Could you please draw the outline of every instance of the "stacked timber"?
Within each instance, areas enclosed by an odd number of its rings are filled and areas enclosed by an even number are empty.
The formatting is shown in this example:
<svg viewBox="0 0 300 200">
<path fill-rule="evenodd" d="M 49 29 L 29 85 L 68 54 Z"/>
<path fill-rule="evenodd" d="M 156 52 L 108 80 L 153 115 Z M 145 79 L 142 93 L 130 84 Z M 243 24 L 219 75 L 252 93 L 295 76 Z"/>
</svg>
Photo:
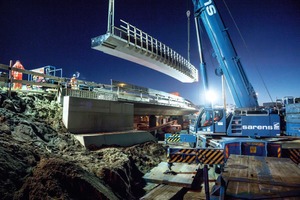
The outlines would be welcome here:
<svg viewBox="0 0 300 200">
<path fill-rule="evenodd" d="M 290 136 L 294 136 L 299 137 L 300 135 L 300 103 L 295 103 L 297 104 L 290 104 L 286 105 L 286 134 Z"/>
</svg>

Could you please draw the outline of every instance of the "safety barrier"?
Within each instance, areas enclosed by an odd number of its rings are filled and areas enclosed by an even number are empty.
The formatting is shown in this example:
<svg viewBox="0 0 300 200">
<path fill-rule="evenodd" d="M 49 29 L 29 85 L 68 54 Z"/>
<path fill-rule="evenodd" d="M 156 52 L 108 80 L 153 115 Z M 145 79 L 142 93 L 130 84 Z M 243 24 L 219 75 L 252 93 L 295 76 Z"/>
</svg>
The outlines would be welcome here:
<svg viewBox="0 0 300 200">
<path fill-rule="evenodd" d="M 294 163 L 299 164 L 300 162 L 300 149 L 287 149 L 288 153 L 288 156 Z"/>
<path fill-rule="evenodd" d="M 192 144 L 196 143 L 197 139 L 197 137 L 195 135 L 191 134 L 184 133 L 180 132 L 175 132 L 177 133 L 167 133 L 163 136 L 165 136 L 165 142 L 166 144 L 171 143 L 192 143 Z"/>
<path fill-rule="evenodd" d="M 176 133 L 169 135 L 166 139 L 165 141 L 168 143 L 171 142 L 169 143 L 173 142 L 177 142 L 176 143 L 180 142 L 180 133 Z"/>
<path fill-rule="evenodd" d="M 97 92 L 86 90 L 76 90 L 72 89 L 66 88 L 62 90 L 62 96 L 66 96 L 77 97 L 91 99 L 97 99 L 113 101 L 118 101 L 118 99 L 117 95 L 110 92 L 99 91 Z"/>
<path fill-rule="evenodd" d="M 4 85 L 8 88 L 8 96 L 12 95 L 11 94 L 12 87 L 14 83 L 21 83 L 22 85 L 31 86 L 38 86 L 43 87 L 54 88 L 58 89 L 60 84 L 63 82 L 63 79 L 58 77 L 40 73 L 28 70 L 21 69 L 17 68 L 12 68 L 12 61 L 10 61 L 10 65 L 8 66 L 9 65 L 0 64 L 0 69 L 5 70 L 4 73 L 5 71 L 5 76 L 2 75 L 4 74 L 2 71 L 1 74 L 2 78 L 1 76 L 0 82 L 1 81 L 8 84 Z M 38 82 L 23 80 L 19 80 L 13 79 L 12 72 L 13 71 L 14 71 L 33 76 L 37 76 L 42 77 L 46 80 L 52 80 L 51 83 L 47 82 Z"/>
<path fill-rule="evenodd" d="M 183 163 L 196 163 L 207 164 L 211 165 L 212 164 L 224 164 L 224 153 L 222 149 L 185 149 L 169 148 L 169 160 L 168 162 L 172 163 L 176 162 Z"/>
<path fill-rule="evenodd" d="M 196 156 L 197 152 L 196 149 L 176 149 L 169 148 L 169 156 L 168 154 L 169 159 L 168 162 L 171 163 L 177 162 L 182 163 L 197 163 L 196 160 Z M 178 152 L 173 152 L 174 150 Z"/>
</svg>

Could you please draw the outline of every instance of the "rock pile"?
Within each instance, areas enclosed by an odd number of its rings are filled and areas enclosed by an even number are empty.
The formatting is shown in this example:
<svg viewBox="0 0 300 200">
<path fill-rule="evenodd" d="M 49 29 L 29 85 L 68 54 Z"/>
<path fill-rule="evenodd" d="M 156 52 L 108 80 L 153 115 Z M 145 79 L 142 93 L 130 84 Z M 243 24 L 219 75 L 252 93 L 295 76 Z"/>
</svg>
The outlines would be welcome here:
<svg viewBox="0 0 300 200">
<path fill-rule="evenodd" d="M 0 90 L 0 191 L 1 199 L 121 199 L 137 199 L 143 195 L 145 183 L 142 178 L 143 174 L 150 170 L 165 158 L 165 151 L 162 146 L 156 143 L 149 143 L 141 144 L 126 148 L 120 147 L 108 147 L 92 151 L 87 150 L 74 138 L 72 134 L 67 132 L 62 123 L 62 108 L 60 104 L 55 102 L 53 94 L 37 93 L 30 93 L 14 92 L 9 99 L 6 91 Z"/>
</svg>

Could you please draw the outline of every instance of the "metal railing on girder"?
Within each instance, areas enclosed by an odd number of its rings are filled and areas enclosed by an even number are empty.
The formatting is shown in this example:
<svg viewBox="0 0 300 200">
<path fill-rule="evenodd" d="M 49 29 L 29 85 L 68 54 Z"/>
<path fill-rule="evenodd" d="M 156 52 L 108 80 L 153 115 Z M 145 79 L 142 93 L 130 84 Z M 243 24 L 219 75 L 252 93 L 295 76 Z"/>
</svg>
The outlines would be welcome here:
<svg viewBox="0 0 300 200">
<path fill-rule="evenodd" d="M 110 55 L 142 65 L 165 74 L 178 80 L 184 83 L 198 82 L 198 69 L 182 56 L 168 46 L 153 37 L 127 22 L 120 19 L 121 25 L 117 27 L 114 22 L 114 0 L 110 0 L 108 10 L 108 21 L 106 34 L 91 38 L 91 47 L 94 49 Z"/>
<path fill-rule="evenodd" d="M 163 63 L 167 64 L 168 66 L 173 68 L 185 74 L 191 78 L 198 80 L 198 70 L 186 59 L 168 46 L 146 33 L 125 21 L 124 20 L 120 20 L 122 24 L 118 27 L 114 26 L 112 28 L 113 30 L 111 34 L 120 38 L 121 39 L 126 41 L 129 45 L 134 47 L 138 49 L 143 53 L 154 59 L 158 60 Z"/>
</svg>

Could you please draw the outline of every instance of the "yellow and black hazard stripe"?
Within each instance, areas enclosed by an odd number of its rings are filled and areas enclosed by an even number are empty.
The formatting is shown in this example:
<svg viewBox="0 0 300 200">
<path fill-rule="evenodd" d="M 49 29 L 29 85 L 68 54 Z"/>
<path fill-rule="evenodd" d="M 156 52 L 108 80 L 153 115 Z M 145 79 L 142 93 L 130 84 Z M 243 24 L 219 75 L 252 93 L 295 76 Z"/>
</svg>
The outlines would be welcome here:
<svg viewBox="0 0 300 200">
<path fill-rule="evenodd" d="M 166 140 L 166 142 L 180 142 L 180 133 L 173 133 L 175 134 L 171 134 Z"/>
<path fill-rule="evenodd" d="M 168 162 L 172 163 L 176 162 L 185 163 L 192 163 L 211 164 L 224 164 L 224 154 L 223 150 L 217 149 L 181 149 L 175 152 L 171 152 L 169 155 L 169 159 Z"/>
<path fill-rule="evenodd" d="M 192 163 L 196 162 L 196 153 L 195 149 L 180 149 L 180 150 L 174 153 L 170 153 L 169 157 L 169 161 L 168 162 L 172 163 L 176 162 L 185 163 Z"/>
<path fill-rule="evenodd" d="M 223 150 L 217 149 L 199 149 L 197 153 L 197 159 L 199 163 L 204 164 L 224 164 L 224 154 Z"/>
<path fill-rule="evenodd" d="M 281 147 L 278 147 L 277 150 L 277 156 L 279 159 L 282 155 L 281 154 Z"/>
<path fill-rule="evenodd" d="M 225 158 L 228 159 L 229 157 L 229 148 L 227 144 L 225 147 Z"/>
<path fill-rule="evenodd" d="M 291 149 L 287 150 L 289 151 L 289 156 L 291 160 L 297 164 L 299 164 L 300 162 L 300 149 Z"/>
</svg>

